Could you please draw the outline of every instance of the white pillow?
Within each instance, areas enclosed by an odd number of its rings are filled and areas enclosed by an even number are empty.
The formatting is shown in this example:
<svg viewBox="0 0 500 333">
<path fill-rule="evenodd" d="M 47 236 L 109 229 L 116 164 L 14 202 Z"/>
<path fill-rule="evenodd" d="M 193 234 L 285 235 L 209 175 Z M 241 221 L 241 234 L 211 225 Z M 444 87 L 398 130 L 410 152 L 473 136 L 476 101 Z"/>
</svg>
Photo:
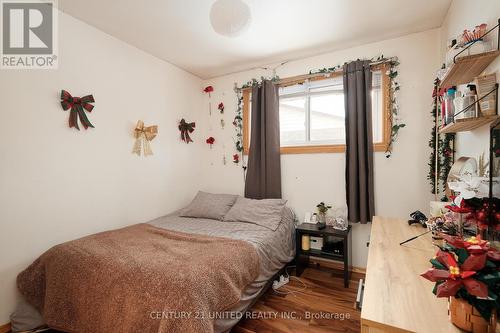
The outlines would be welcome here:
<svg viewBox="0 0 500 333">
<path fill-rule="evenodd" d="M 250 199 L 239 197 L 223 219 L 225 221 L 235 221 L 253 223 L 275 231 L 281 222 L 283 210 L 287 201 L 280 199 Z"/>
</svg>

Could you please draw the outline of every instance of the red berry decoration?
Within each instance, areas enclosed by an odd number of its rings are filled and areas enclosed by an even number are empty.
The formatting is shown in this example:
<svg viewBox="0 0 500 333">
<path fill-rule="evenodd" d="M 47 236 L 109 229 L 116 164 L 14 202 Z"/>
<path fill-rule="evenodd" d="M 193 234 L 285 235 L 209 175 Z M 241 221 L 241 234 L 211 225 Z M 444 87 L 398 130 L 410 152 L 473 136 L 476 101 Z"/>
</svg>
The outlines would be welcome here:
<svg viewBox="0 0 500 333">
<path fill-rule="evenodd" d="M 494 216 L 496 221 L 499 222 L 500 222 L 500 212 L 496 212 Z"/>
<path fill-rule="evenodd" d="M 479 221 L 484 222 L 486 219 L 487 215 L 483 209 L 477 212 L 476 213 L 476 217 Z"/>
</svg>

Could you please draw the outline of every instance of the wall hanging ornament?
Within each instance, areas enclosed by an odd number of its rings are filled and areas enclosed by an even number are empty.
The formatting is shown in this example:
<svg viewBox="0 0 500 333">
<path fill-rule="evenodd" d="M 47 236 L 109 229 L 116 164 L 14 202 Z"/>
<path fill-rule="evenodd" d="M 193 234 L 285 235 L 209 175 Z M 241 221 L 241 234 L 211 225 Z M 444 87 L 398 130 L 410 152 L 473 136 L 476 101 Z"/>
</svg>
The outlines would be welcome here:
<svg viewBox="0 0 500 333">
<path fill-rule="evenodd" d="M 210 137 L 206 139 L 206 143 L 210 145 L 210 149 L 212 149 L 212 146 L 215 142 L 215 137 L 214 139 L 211 135 Z"/>
<path fill-rule="evenodd" d="M 184 118 L 179 122 L 179 123 L 178 127 L 181 133 L 181 140 L 188 144 L 194 141 L 190 138 L 189 134 L 193 132 L 194 132 L 195 126 L 195 122 L 191 122 L 191 123 L 186 122 Z"/>
<path fill-rule="evenodd" d="M 214 90 L 213 86 L 208 86 L 206 87 L 205 87 L 203 91 L 206 93 L 208 93 L 209 97 L 211 97 L 211 92 L 215 91 Z"/>
<path fill-rule="evenodd" d="M 211 98 L 211 92 L 215 91 L 214 90 L 213 86 L 209 86 L 205 87 L 203 91 L 209 95 L 209 99 Z M 213 114 L 212 113 L 211 108 L 211 102 L 209 101 L 209 115 Z"/>
<path fill-rule="evenodd" d="M 92 95 L 87 95 L 83 97 L 72 97 L 70 93 L 62 89 L 61 94 L 61 105 L 64 111 L 70 109 L 69 124 L 69 128 L 74 127 L 79 130 L 80 130 L 78 125 L 77 118 L 79 118 L 81 123 L 86 130 L 89 127 L 95 128 L 90 122 L 86 115 L 84 110 L 91 112 L 95 106 L 89 103 L 94 103 L 95 101 Z"/>
<path fill-rule="evenodd" d="M 135 144 L 134 142 L 133 152 L 139 156 L 141 155 L 141 150 L 143 151 L 143 155 L 146 156 L 153 155 L 150 145 L 150 141 L 152 141 L 156 136 L 158 132 L 158 126 L 155 125 L 146 127 L 143 121 L 139 120 L 134 130 L 134 135 L 136 139 Z"/>
<path fill-rule="evenodd" d="M 223 102 L 220 102 L 218 105 L 218 109 L 221 114 L 225 113 L 224 112 L 224 106 Z"/>
<path fill-rule="evenodd" d="M 233 157 L 233 163 L 238 164 L 239 164 L 239 154 L 234 154 Z"/>
</svg>

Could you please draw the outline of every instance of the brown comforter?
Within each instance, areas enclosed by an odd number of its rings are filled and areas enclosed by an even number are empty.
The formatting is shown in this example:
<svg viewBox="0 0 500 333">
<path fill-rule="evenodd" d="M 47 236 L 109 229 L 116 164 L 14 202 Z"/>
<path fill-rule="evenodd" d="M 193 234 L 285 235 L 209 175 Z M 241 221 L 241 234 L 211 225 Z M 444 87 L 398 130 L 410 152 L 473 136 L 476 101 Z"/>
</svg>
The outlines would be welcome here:
<svg viewBox="0 0 500 333">
<path fill-rule="evenodd" d="M 138 224 L 126 228 L 104 232 L 58 245 L 48 250 L 18 276 L 17 283 L 20 291 L 30 303 L 40 310 L 47 324 L 51 327 L 69 332 L 94 333 L 123 332 L 213 332 L 213 318 L 216 312 L 223 311 L 239 301 L 242 290 L 257 277 L 259 270 L 259 258 L 253 246 L 244 241 L 190 234 L 165 230 L 146 224 Z"/>
</svg>

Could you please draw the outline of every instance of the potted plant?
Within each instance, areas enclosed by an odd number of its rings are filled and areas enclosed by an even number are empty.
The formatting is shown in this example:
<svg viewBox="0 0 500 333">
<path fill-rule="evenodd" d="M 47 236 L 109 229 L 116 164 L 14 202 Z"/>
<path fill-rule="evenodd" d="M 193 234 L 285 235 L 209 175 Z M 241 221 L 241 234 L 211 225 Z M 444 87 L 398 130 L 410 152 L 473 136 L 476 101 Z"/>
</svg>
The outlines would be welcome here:
<svg viewBox="0 0 500 333">
<path fill-rule="evenodd" d="M 316 205 L 318 212 L 318 226 L 321 230 L 322 229 L 326 227 L 326 214 L 328 210 L 332 208 L 332 206 L 330 205 L 325 204 L 324 202 L 320 202 L 320 203 Z"/>
<path fill-rule="evenodd" d="M 421 276 L 436 283 L 433 292 L 437 297 L 448 297 L 450 304 L 449 309 L 451 322 L 458 327 L 469 332 L 480 333 L 495 332 L 497 311 L 500 305 L 500 251 L 490 246 L 489 242 L 475 236 L 465 239 L 461 237 L 440 234 L 445 241 L 438 251 L 435 257 L 430 260 L 433 267 L 426 271 Z"/>
</svg>

